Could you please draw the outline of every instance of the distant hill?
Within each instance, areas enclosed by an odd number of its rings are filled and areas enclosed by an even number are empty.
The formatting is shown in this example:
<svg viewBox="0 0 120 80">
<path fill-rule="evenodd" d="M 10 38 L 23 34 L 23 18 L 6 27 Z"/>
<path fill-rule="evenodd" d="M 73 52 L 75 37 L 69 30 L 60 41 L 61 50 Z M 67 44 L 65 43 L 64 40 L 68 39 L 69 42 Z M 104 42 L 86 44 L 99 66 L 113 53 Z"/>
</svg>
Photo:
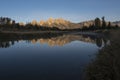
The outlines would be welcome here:
<svg viewBox="0 0 120 80">
<path fill-rule="evenodd" d="M 78 23 L 80 26 L 80 27 L 84 27 L 84 26 L 88 27 L 92 25 L 94 25 L 94 20 L 88 20 L 90 21 L 86 21 Z"/>
<path fill-rule="evenodd" d="M 84 27 L 84 26 L 88 27 L 94 25 L 95 24 L 94 20 L 89 20 L 91 21 L 86 21 L 78 23 L 80 24 L 80 27 Z M 111 25 L 114 26 L 118 25 L 120 28 L 120 21 L 115 21 L 117 22 L 111 22 Z M 107 20 L 106 24 L 108 25 L 109 23 Z M 101 23 L 102 25 L 102 20 Z"/>
<path fill-rule="evenodd" d="M 120 21 L 115 21 L 117 22 L 112 22 L 113 25 L 118 25 L 120 28 Z"/>
</svg>

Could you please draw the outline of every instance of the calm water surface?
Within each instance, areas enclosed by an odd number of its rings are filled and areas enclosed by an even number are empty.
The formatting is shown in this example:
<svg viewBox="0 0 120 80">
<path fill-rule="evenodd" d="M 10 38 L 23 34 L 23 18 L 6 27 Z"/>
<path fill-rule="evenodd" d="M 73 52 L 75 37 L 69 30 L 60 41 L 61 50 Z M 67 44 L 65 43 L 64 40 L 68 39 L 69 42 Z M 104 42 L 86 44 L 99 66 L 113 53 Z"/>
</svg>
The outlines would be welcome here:
<svg viewBox="0 0 120 80">
<path fill-rule="evenodd" d="M 31 35 L 6 35 L 2 34 L 1 36 L 0 34 L 0 79 L 3 80 L 7 79 L 8 80 L 12 79 L 13 80 L 58 80 L 83 80 L 84 70 L 85 68 L 95 56 L 99 50 L 100 49 L 109 42 L 108 40 L 98 36 L 94 35 L 90 36 L 91 35 L 70 34 L 66 34 L 54 35 L 44 34 L 35 36 Z"/>
</svg>

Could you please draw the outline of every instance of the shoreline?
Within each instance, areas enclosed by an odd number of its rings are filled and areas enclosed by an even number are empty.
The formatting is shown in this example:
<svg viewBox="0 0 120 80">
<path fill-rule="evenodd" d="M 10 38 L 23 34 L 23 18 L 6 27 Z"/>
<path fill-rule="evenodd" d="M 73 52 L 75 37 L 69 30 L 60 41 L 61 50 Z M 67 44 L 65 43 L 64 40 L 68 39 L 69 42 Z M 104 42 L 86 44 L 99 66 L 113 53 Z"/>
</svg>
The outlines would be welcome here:
<svg viewBox="0 0 120 80">
<path fill-rule="evenodd" d="M 79 35 L 83 35 L 96 36 L 100 37 L 105 35 L 107 33 L 102 32 L 90 31 L 1 31 L 0 33 L 2 34 L 6 34 L 10 35 L 8 34 L 15 35 L 34 35 L 38 34 L 41 35 L 45 34 L 52 35 L 58 35 L 61 34 L 59 35 L 64 34 Z"/>
<path fill-rule="evenodd" d="M 65 33 L 70 31 L 0 31 L 0 33 L 7 34 L 35 34 L 48 33 Z"/>
</svg>

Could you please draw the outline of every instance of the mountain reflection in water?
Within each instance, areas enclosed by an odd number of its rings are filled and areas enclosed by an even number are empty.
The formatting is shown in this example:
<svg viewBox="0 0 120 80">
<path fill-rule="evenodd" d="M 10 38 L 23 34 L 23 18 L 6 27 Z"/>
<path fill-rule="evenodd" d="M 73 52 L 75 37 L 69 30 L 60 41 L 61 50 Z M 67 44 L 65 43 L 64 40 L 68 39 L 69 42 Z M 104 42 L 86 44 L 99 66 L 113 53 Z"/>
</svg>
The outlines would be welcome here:
<svg viewBox="0 0 120 80">
<path fill-rule="evenodd" d="M 35 44 L 36 43 L 45 44 L 47 43 L 50 47 L 57 46 L 65 46 L 63 45 L 68 44 L 72 42 L 73 41 L 81 41 L 83 42 L 96 44 L 98 47 L 102 47 L 110 43 L 110 42 L 105 36 L 97 34 L 96 35 L 80 34 L 72 34 L 66 33 L 68 34 L 58 33 L 60 34 L 56 33 L 42 33 L 40 34 L 0 34 L 0 48 L 7 48 L 14 45 L 15 43 L 16 42 L 25 41 L 29 43 Z"/>
<path fill-rule="evenodd" d="M 70 33 L 50 33 L 30 34 L 2 34 L 1 32 L 0 37 L 0 65 L 1 63 L 0 70 L 0 80 L 82 80 L 84 76 L 84 68 L 92 61 L 90 60 L 95 58 L 95 54 L 104 46 L 106 46 L 110 42 L 107 38 L 107 37 L 101 34 L 94 34 L 96 35 L 90 34 Z"/>
</svg>

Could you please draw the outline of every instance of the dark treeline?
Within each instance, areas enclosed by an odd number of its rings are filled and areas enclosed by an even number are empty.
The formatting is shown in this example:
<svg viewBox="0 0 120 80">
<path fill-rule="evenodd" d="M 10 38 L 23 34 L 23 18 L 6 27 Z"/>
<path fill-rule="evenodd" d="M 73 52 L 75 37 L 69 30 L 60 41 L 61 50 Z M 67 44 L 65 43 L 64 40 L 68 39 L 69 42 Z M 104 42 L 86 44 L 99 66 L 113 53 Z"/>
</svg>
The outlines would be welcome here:
<svg viewBox="0 0 120 80">
<path fill-rule="evenodd" d="M 111 22 L 107 22 L 105 21 L 105 17 L 102 17 L 102 20 L 101 20 L 98 18 L 95 19 L 94 24 L 95 25 L 92 25 L 88 28 L 92 30 L 97 29 L 114 29 L 120 27 L 117 25 L 112 25 L 112 23 Z"/>
<path fill-rule="evenodd" d="M 90 31 L 95 30 L 99 30 L 110 29 L 114 29 L 118 28 L 118 25 L 114 25 L 114 26 L 110 23 L 112 22 L 107 22 L 105 21 L 105 17 L 102 17 L 102 20 L 98 18 L 95 19 L 93 24 L 91 25 L 88 26 L 90 27 L 84 26 L 79 28 L 73 29 L 59 29 L 58 27 L 54 27 L 53 25 L 53 27 L 45 26 L 36 25 L 31 23 L 28 23 L 24 25 L 25 24 L 16 23 L 15 20 L 9 19 L 11 18 L 4 17 L 0 17 L 0 31 L 79 31 L 92 30 Z"/>
<path fill-rule="evenodd" d="M 81 30 L 83 31 L 88 30 L 92 31 L 97 30 L 113 29 L 116 29 L 120 27 L 118 25 L 114 25 L 110 22 L 106 22 L 105 19 L 105 17 L 102 17 L 102 21 L 100 18 L 96 18 L 94 21 L 94 24 L 90 25 L 88 26 L 90 27 L 84 26 L 83 27 Z"/>
<path fill-rule="evenodd" d="M 51 27 L 43 26 L 34 25 L 31 23 L 27 23 L 26 25 L 14 22 L 16 21 L 6 17 L 1 17 L 0 20 L 0 31 L 33 31 L 34 29 L 34 31 L 38 30 L 43 31 L 59 31 L 61 30 L 55 27 Z"/>
<path fill-rule="evenodd" d="M 82 28 L 74 29 L 70 30 L 73 31 L 88 31 L 89 30 L 90 31 L 99 30 L 112 29 L 116 29 L 120 27 L 116 24 L 117 25 L 114 25 L 110 22 L 105 21 L 105 17 L 102 17 L 102 19 L 98 18 L 95 19 L 93 24 L 88 26 L 83 26 Z"/>
</svg>

